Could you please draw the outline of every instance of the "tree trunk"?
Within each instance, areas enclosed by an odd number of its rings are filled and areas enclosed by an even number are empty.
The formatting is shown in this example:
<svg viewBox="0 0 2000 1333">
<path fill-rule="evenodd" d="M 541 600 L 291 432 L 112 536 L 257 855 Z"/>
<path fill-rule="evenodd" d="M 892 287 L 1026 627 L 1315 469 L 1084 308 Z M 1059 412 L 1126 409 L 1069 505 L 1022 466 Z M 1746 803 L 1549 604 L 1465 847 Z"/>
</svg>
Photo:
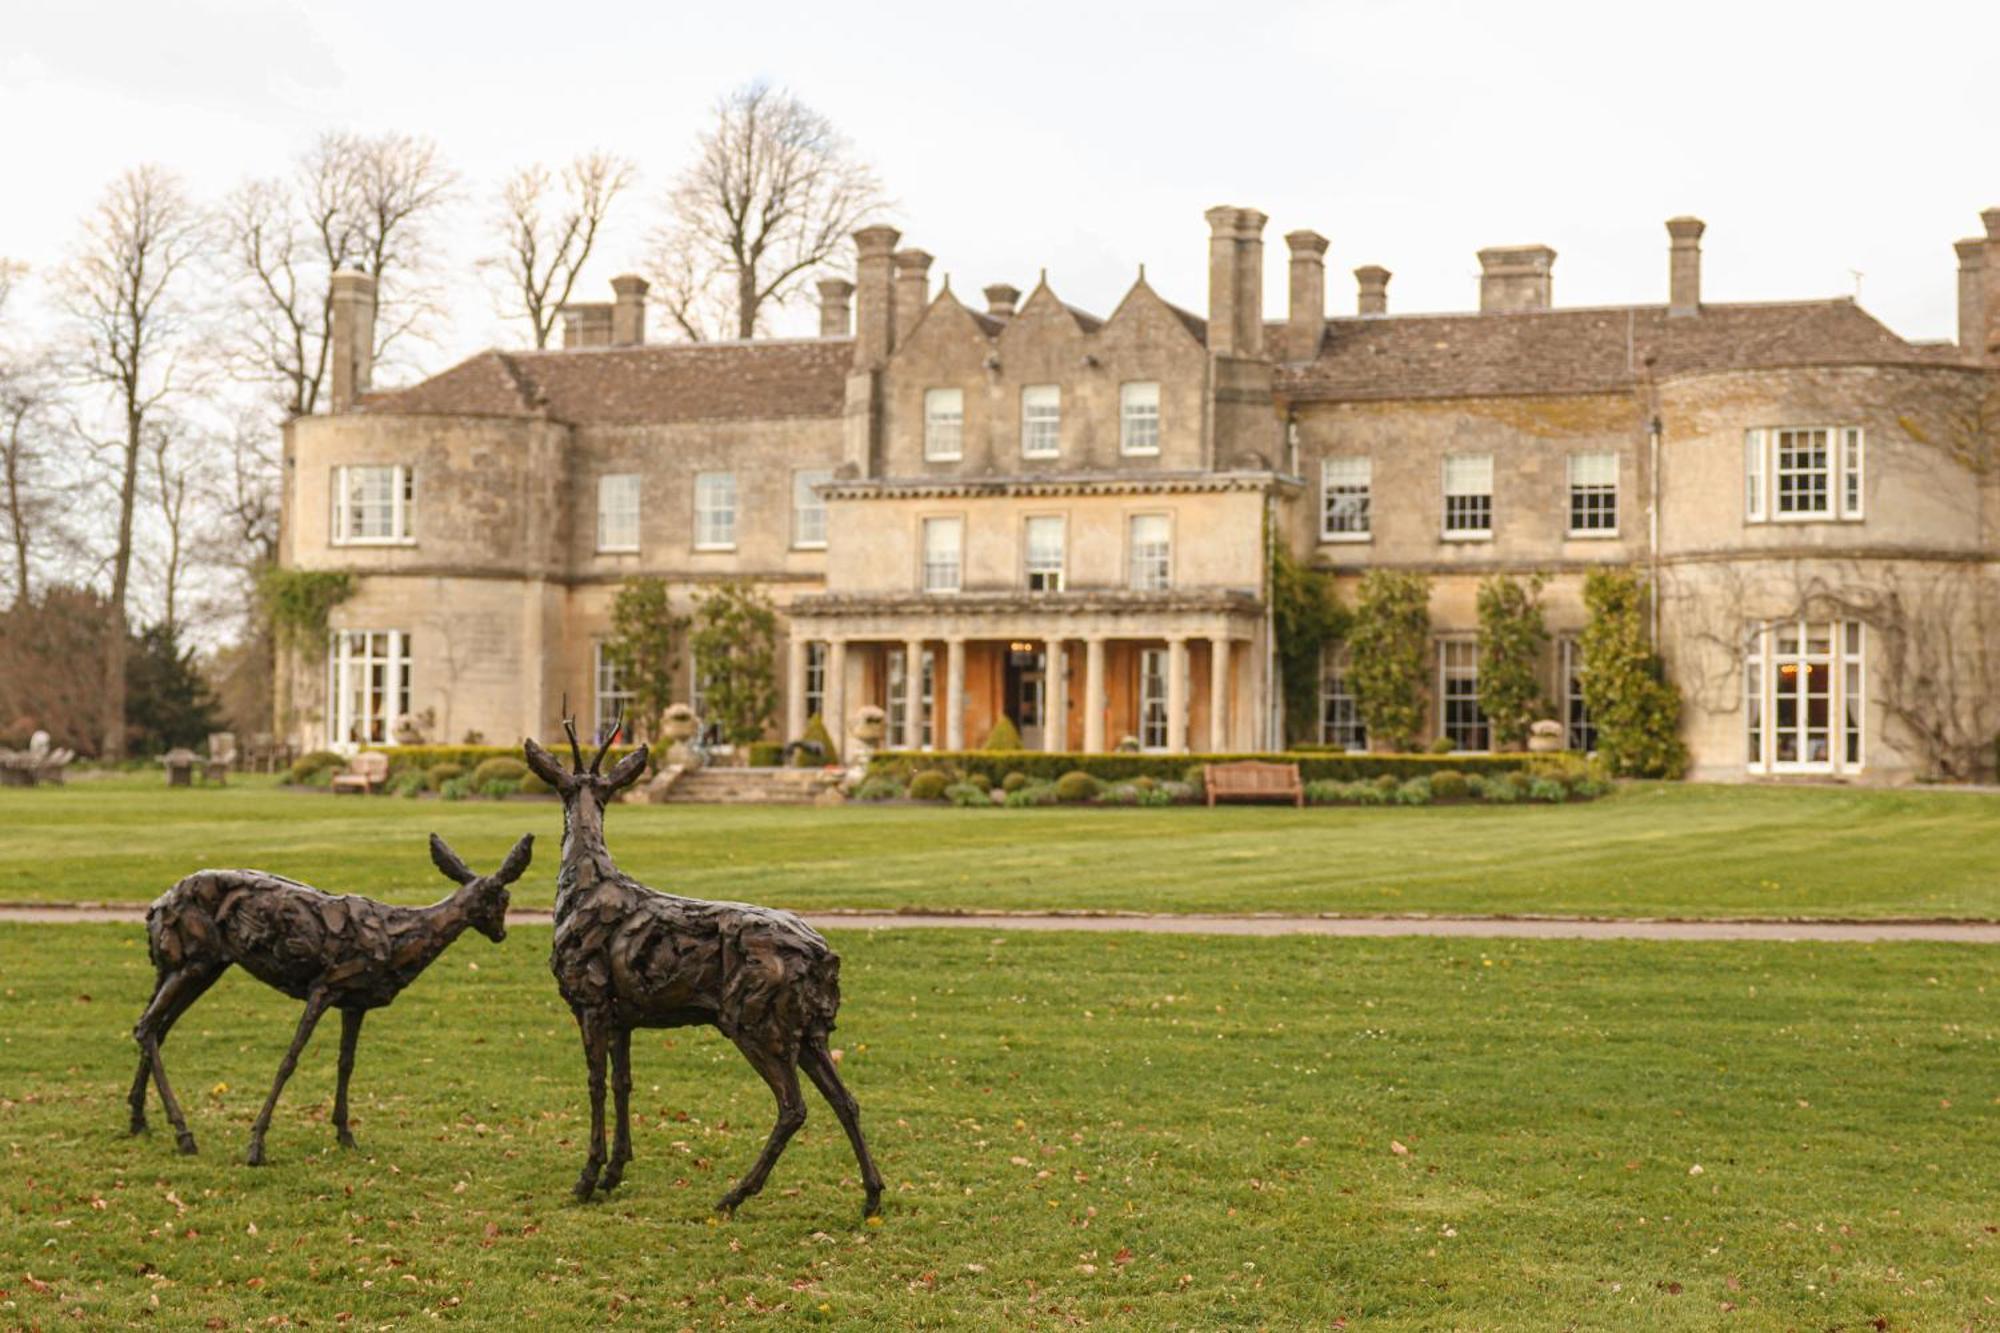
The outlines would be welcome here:
<svg viewBox="0 0 2000 1333">
<path fill-rule="evenodd" d="M 759 303 L 757 277 L 753 268 L 746 265 L 739 267 L 737 274 L 738 338 L 747 341 L 754 337 Z"/>
<path fill-rule="evenodd" d="M 127 628 L 126 609 L 132 553 L 134 517 L 143 417 L 137 407 L 127 406 L 127 428 L 119 502 L 119 524 L 110 603 L 111 623 L 107 628 L 103 714 L 103 756 L 111 761 L 124 758 L 125 738 Z"/>
<path fill-rule="evenodd" d="M 25 508 L 21 500 L 22 480 L 20 473 L 18 450 L 10 450 L 7 459 L 7 500 L 14 558 L 17 591 L 14 605 L 26 607 L 29 595 L 29 538 Z"/>
</svg>

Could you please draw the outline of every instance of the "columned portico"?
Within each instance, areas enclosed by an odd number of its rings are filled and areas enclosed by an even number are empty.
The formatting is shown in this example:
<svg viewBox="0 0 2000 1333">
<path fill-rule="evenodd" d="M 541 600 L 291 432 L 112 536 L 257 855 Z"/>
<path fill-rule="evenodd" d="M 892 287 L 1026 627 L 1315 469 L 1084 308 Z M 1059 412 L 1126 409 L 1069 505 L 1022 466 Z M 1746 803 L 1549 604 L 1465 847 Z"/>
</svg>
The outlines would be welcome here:
<svg viewBox="0 0 2000 1333">
<path fill-rule="evenodd" d="M 1100 636 L 1092 636 L 1086 640 L 1086 656 L 1085 725 L 1084 750 L 1089 753 L 1102 753 L 1105 749 L 1105 715 L 1106 709 L 1105 684 L 1105 640 Z"/>
<path fill-rule="evenodd" d="M 923 713 L 919 700 L 922 674 L 923 642 L 919 639 L 909 639 L 903 646 L 904 735 L 901 739 L 904 748 L 911 750 L 922 749 L 926 742 Z"/>
<path fill-rule="evenodd" d="M 954 637 L 947 640 L 946 687 L 944 693 L 946 749 L 956 751 L 965 749 L 964 710 L 966 640 Z"/>
<path fill-rule="evenodd" d="M 1187 752 L 1188 668 L 1187 640 L 1181 637 L 1168 638 L 1166 685 L 1166 749 L 1174 754 Z"/>
<path fill-rule="evenodd" d="M 802 737 L 808 723 L 807 696 L 808 641 L 795 633 L 789 638 L 786 700 L 787 740 Z"/>
<path fill-rule="evenodd" d="M 1044 662 L 1044 725 L 1043 748 L 1051 753 L 1068 749 L 1068 685 L 1065 664 L 1065 642 L 1060 638 L 1052 638 L 1047 643 Z"/>
<path fill-rule="evenodd" d="M 1209 639 L 1209 677 L 1210 693 L 1207 749 L 1211 752 L 1227 752 L 1232 749 L 1229 710 L 1232 673 L 1232 643 L 1227 637 L 1216 636 Z"/>
<path fill-rule="evenodd" d="M 844 756 L 848 747 L 846 703 L 847 641 L 843 638 L 832 638 L 827 641 L 824 722 L 837 752 Z"/>
</svg>

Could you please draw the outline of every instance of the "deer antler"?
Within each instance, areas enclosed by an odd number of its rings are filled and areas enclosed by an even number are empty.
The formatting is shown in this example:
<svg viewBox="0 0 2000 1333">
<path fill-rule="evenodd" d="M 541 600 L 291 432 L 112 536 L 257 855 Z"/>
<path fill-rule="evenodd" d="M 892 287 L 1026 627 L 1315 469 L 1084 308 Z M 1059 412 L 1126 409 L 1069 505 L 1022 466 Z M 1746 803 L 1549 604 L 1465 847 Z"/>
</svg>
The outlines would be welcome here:
<svg viewBox="0 0 2000 1333">
<path fill-rule="evenodd" d="M 581 773 L 584 769 L 584 761 L 582 756 L 573 718 L 567 707 L 566 692 L 562 700 L 562 724 L 571 746 L 573 758 L 573 771 Z"/>
<path fill-rule="evenodd" d="M 612 744 L 614 744 L 622 731 L 622 701 L 614 712 L 614 722 L 608 733 L 601 740 L 600 746 L 591 762 L 590 768 L 591 774 L 598 774 L 601 763 Z"/>
</svg>

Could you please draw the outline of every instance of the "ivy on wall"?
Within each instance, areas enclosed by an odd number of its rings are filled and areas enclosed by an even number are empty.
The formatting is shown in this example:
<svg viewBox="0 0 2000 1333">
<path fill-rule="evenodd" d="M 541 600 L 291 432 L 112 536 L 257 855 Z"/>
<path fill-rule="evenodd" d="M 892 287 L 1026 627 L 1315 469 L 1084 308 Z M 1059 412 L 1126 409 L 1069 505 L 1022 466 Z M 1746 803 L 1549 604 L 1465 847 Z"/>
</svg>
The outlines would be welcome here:
<svg viewBox="0 0 2000 1333">
<path fill-rule="evenodd" d="M 1476 599 L 1480 633 L 1479 640 L 1478 689 L 1480 706 L 1488 721 L 1495 748 L 1514 748 L 1525 744 L 1530 723 L 1550 712 L 1539 680 L 1543 658 L 1549 639 L 1538 598 L 1544 579 L 1538 573 L 1523 581 L 1499 574 L 1482 581 Z"/>
<path fill-rule="evenodd" d="M 1350 619 L 1338 599 L 1331 575 L 1302 564 L 1280 543 L 1272 544 L 1271 595 L 1275 638 L 1281 673 L 1287 743 L 1315 739 L 1318 688 L 1325 650 L 1344 636 Z"/>
<path fill-rule="evenodd" d="M 1585 703 L 1596 729 L 1599 755 L 1621 776 L 1673 778 L 1684 773 L 1688 754 L 1679 734 L 1681 698 L 1667 679 L 1647 628 L 1647 583 L 1630 569 L 1600 569 L 1586 575 L 1583 595 L 1590 616 L 1579 640 L 1583 657 L 1581 679 Z"/>
<path fill-rule="evenodd" d="M 289 645 L 313 644 L 325 639 L 331 610 L 353 596 L 353 578 L 348 572 L 267 567 L 257 577 L 257 595 L 278 640 Z"/>
<path fill-rule="evenodd" d="M 1423 574 L 1377 569 L 1364 576 L 1347 640 L 1349 651 L 1346 674 L 1372 744 L 1395 752 L 1412 750 L 1423 727 L 1428 697 L 1426 685 L 1430 636 L 1428 579 Z"/>
</svg>

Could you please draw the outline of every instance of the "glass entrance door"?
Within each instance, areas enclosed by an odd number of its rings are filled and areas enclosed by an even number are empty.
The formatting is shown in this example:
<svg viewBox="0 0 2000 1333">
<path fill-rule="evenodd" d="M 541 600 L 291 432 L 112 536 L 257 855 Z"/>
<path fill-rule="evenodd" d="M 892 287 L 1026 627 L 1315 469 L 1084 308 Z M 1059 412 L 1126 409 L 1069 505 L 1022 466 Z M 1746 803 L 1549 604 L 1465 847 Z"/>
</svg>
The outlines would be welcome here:
<svg viewBox="0 0 2000 1333">
<path fill-rule="evenodd" d="M 1045 654 L 1032 644 L 1014 643 L 1009 646 L 1005 676 L 1006 712 L 1020 733 L 1024 749 L 1040 749 L 1043 745 L 1046 683 Z"/>
</svg>

